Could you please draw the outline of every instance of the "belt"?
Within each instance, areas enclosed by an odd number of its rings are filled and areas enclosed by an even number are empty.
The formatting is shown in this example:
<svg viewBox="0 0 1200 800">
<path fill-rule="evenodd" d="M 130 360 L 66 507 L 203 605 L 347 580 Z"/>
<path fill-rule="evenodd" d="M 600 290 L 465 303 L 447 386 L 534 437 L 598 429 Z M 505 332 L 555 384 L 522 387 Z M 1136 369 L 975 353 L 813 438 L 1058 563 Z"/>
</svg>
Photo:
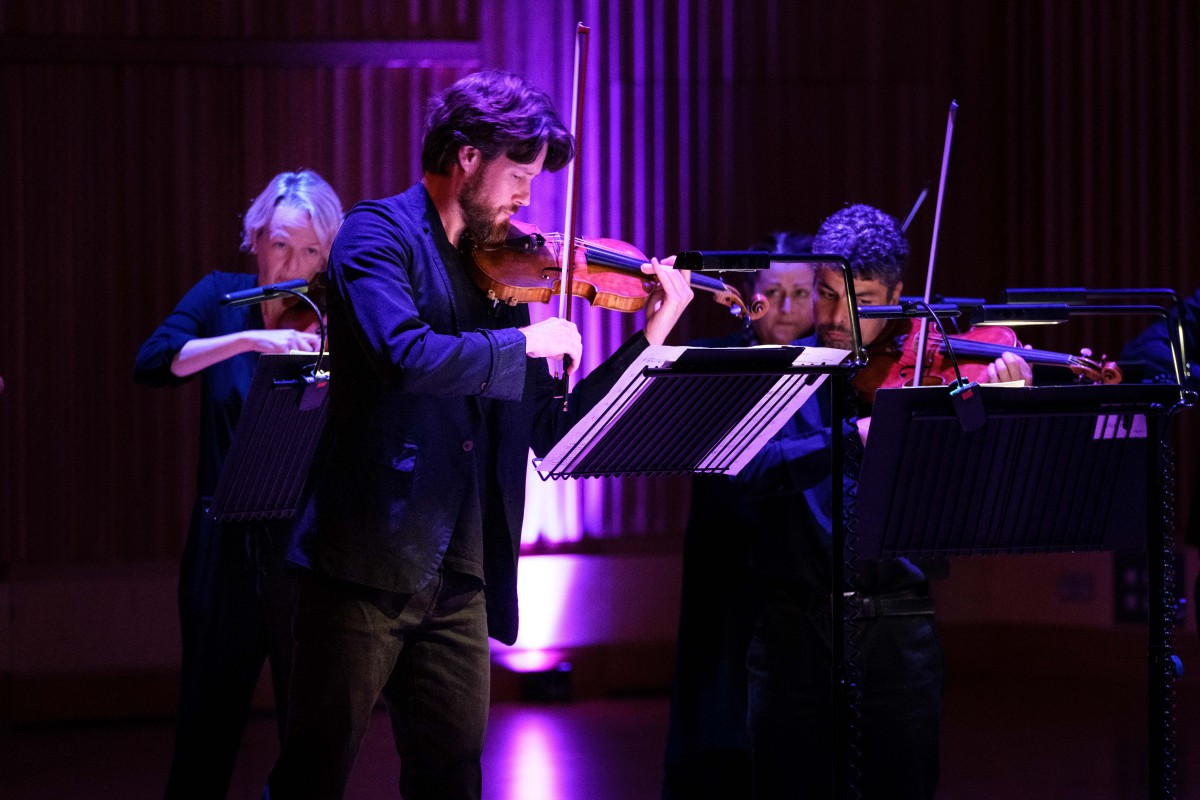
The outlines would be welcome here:
<svg viewBox="0 0 1200 800">
<path fill-rule="evenodd" d="M 895 595 L 858 595 L 860 606 L 860 617 L 887 617 L 932 615 L 934 611 L 933 597 L 924 596 L 911 592 L 906 592 Z"/>
<path fill-rule="evenodd" d="M 845 595 L 847 607 L 857 604 L 859 611 L 858 616 L 864 618 L 934 615 L 933 597 L 914 591 L 906 591 L 872 595 L 850 592 Z M 799 607 L 802 612 L 829 612 L 831 608 L 830 594 L 801 585 L 793 585 L 785 588 L 777 587 L 771 592 L 778 602 Z"/>
</svg>

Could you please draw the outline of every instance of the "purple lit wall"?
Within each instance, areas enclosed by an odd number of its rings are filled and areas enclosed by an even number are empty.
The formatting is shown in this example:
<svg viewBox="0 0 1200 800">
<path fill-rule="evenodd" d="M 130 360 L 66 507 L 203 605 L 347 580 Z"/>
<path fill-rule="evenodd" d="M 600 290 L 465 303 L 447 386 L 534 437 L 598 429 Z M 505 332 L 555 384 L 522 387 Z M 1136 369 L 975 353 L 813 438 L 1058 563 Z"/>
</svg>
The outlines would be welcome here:
<svg viewBox="0 0 1200 800">
<path fill-rule="evenodd" d="M 331 180 L 347 204 L 400 191 L 417 178 L 417 138 L 425 100 L 440 88 L 483 65 L 524 73 L 568 107 L 573 25 L 581 19 L 593 27 L 584 145 L 582 233 L 623 239 L 656 256 L 687 248 L 742 248 L 774 228 L 813 230 L 823 217 L 850 200 L 905 214 L 925 180 L 936 177 L 948 100 L 961 105 L 942 224 L 937 291 L 995 299 L 1006 285 L 1161 286 L 1193 291 L 1200 243 L 1200 178 L 1194 146 L 1200 139 L 1200 9 L 1186 0 L 1139 3 L 998 3 L 991 0 L 796 2 L 792 0 L 578 0 L 445 0 L 161 3 L 121 0 L 11 0 L 0 5 L 0 232 L 6 258 L 0 279 L 0 647 L 26 675 L 62 667 L 39 634 L 69 629 L 73 669 L 171 669 L 176 662 L 170 597 L 194 485 L 197 394 L 138 390 L 128 377 L 135 348 L 188 287 L 212 268 L 248 266 L 236 249 L 240 214 L 267 177 L 282 169 L 311 166 Z M 526 538 L 533 553 L 639 546 L 674 555 L 685 514 L 686 484 L 670 481 L 533 481 Z M 1039 335 L 1039 348 L 1115 353 L 1142 323 L 1096 319 Z M 585 370 L 641 324 L 636 316 L 584 311 Z M 561 229 L 563 178 L 539 177 L 529 218 L 548 231 Z M 680 327 L 677 342 L 734 329 L 716 306 L 699 298 Z M 38 593 L 94 586 L 87 625 Z M 132 647 L 130 613 L 157 620 L 156 647 Z M 928 205 L 910 229 L 915 260 L 927 257 L 932 216 Z M 162 589 L 161 603 L 118 602 L 145 575 Z M 1181 464 L 1195 464 L 1195 435 L 1182 439 Z"/>
<path fill-rule="evenodd" d="M 936 175 L 948 99 L 962 104 L 942 227 L 939 288 L 947 294 L 996 297 L 1005 285 L 1166 286 L 1190 292 L 1200 243 L 1200 199 L 1192 145 L 1199 137 L 1199 14 L 1191 3 L 1035 5 L 923 0 L 914 4 L 707 0 L 663 4 L 640 0 L 484 3 L 428 0 L 403 5 L 322 0 L 283 15 L 274 4 L 225 0 L 204 6 L 21 0 L 0 10 L 0 90 L 5 120 L 0 129 L 0 232 L 10 264 L 0 296 L 0 407 L 0 558 L 13 566 L 132 563 L 177 557 L 193 485 L 195 396 L 137 390 L 127 379 L 132 352 L 161 316 L 201 274 L 215 267 L 238 268 L 237 218 L 258 186 L 277 170 L 307 165 L 328 176 L 348 203 L 401 190 L 417 177 L 416 143 L 424 102 L 436 90 L 478 66 L 500 66 L 525 74 L 568 107 L 573 25 L 581 19 L 593 27 L 584 144 L 582 231 L 626 240 L 655 256 L 685 248 L 743 247 L 774 227 L 809 230 L 845 201 L 868 201 L 897 214 L 906 212 L 924 181 Z M 529 537 L 551 541 L 678 534 L 687 491 L 660 480 L 533 485 Z M 1141 323 L 1092 321 L 1048 333 L 1042 347 L 1115 353 Z M 639 325 L 637 318 L 599 312 L 580 315 L 586 341 L 585 370 Z M 540 177 L 530 219 L 549 231 L 561 228 L 562 175 Z M 701 297 L 681 325 L 678 341 L 734 328 Z M 932 215 L 925 212 L 911 229 L 914 254 L 926 254 Z M 307 125 L 279 124 L 298 108 Z"/>
<path fill-rule="evenodd" d="M 483 31 L 496 34 L 492 61 L 534 79 L 569 109 L 573 25 L 582 20 L 593 29 L 582 147 L 582 233 L 622 238 L 657 256 L 688 248 L 744 247 L 774 228 L 814 231 L 821 219 L 846 202 L 870 202 L 899 216 L 907 212 L 925 180 L 936 179 L 948 101 L 957 98 L 960 110 L 943 214 L 935 292 L 997 299 L 1006 286 L 1070 285 L 1100 288 L 1160 285 L 1191 293 L 1196 280 L 1190 266 L 1200 248 L 1194 143 L 1199 130 L 1200 60 L 1191 44 L 1200 33 L 1200 14 L 1188 3 L 1034 5 L 986 3 L 797 3 L 790 0 L 701 0 L 667 4 L 638 0 L 545 3 L 518 0 L 485 12 Z M 533 484 L 527 541 L 573 541 L 594 537 L 673 533 L 682 524 L 686 490 L 671 482 L 627 481 L 543 486 Z M 1040 335 L 1037 345 L 1073 353 L 1086 346 L 1113 356 L 1145 321 L 1092 319 Z M 613 313 L 584 313 L 585 364 L 595 364 L 638 324 Z M 531 216 L 543 228 L 561 229 L 562 183 L 549 178 Z M 677 339 L 733 330 L 698 297 Z M 932 202 L 910 229 L 915 264 L 926 263 L 932 222 Z M 923 271 L 909 276 L 908 291 L 923 291 Z"/>
</svg>

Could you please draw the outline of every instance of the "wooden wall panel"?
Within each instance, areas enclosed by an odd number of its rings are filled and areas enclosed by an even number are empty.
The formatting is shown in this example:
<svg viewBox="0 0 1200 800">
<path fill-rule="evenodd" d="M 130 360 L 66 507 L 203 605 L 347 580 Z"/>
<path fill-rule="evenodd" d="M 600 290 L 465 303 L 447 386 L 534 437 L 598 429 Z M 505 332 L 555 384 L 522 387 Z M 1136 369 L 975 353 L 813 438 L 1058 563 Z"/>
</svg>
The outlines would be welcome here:
<svg viewBox="0 0 1200 800">
<path fill-rule="evenodd" d="M 317 39 L 366 40 L 478 39 L 479 0 L 408 0 L 402 3 L 385 0 L 358 0 L 349 3 L 336 0 L 312 0 L 302 3 L 274 2 L 270 0 L 223 0 L 201 3 L 165 3 L 154 0 L 24 0 L 0 5 L 0 34 L 31 36 L 113 36 L 206 38 L 210 37 L 279 40 Z"/>
<path fill-rule="evenodd" d="M 1194 288 L 1200 191 L 1191 144 L 1200 140 L 1196 114 L 1200 77 L 1194 45 L 1200 38 L 1200 12 L 1186 2 L 1049 4 L 929 0 L 901 5 L 865 0 L 845 3 L 709 0 L 664 5 L 638 0 L 563 3 L 538 16 L 531 1 L 506 3 L 498 28 L 525 31 L 538 48 L 497 51 L 503 63 L 545 85 L 565 108 L 569 95 L 570 33 L 577 18 L 594 26 L 585 145 L 583 228 L 630 240 L 654 255 L 690 248 L 743 248 L 774 228 L 813 232 L 823 218 L 846 203 L 867 202 L 903 218 L 927 181 L 936 188 L 949 101 L 960 103 L 943 213 L 934 292 L 999 300 L 1009 286 L 1166 287 L 1189 293 Z M 1038 346 L 1075 352 L 1084 345 L 1113 356 L 1150 319 L 1087 319 L 1026 334 Z M 681 497 L 625 483 L 639 531 L 679 525 L 680 510 L 657 515 Z M 921 294 L 929 256 L 934 203 L 931 195 L 909 232 L 913 254 L 905 291 Z M 732 326 L 700 300 L 680 327 L 680 338 L 726 330 Z M 605 318 L 588 323 L 606 346 L 637 321 Z"/>
<path fill-rule="evenodd" d="M 1159 286 L 1194 289 L 1200 200 L 1194 148 L 1198 133 L 1200 11 L 1182 0 L 1127 4 L 919 0 L 901 5 L 874 0 L 830 4 L 761 0 L 510 2 L 317 2 L 293 9 L 268 4 L 22 1 L 0 5 L 0 234 L 9 267 L 0 272 L 0 426 L 0 560 L 18 566 L 136 561 L 176 555 L 190 498 L 194 457 L 195 393 L 137 390 L 128 379 L 135 347 L 187 287 L 208 269 L 249 264 L 236 250 L 240 214 L 271 173 L 307 165 L 329 177 L 346 203 L 401 190 L 416 177 L 420 118 L 428 95 L 481 64 L 523 72 L 568 109 L 572 27 L 582 19 L 594 29 L 585 144 L 583 231 L 625 239 L 659 256 L 685 248 L 742 247 L 780 226 L 809 231 L 844 202 L 866 201 L 903 216 L 926 180 L 936 180 L 948 102 L 961 102 L 944 212 L 936 291 L 992 297 L 1010 285 Z M 581 496 L 569 537 L 678 532 L 686 496 L 677 484 L 590 482 L 549 491 Z M 1116 351 L 1141 323 L 1094 321 L 1035 336 L 1038 345 Z M 588 312 L 585 363 L 594 363 L 641 320 Z M 561 228 L 562 175 L 542 177 L 528 217 L 549 231 Z M 911 228 L 914 267 L 906 288 L 921 291 L 932 223 L 931 201 Z M 700 300 L 679 329 L 679 340 L 732 329 L 717 308 Z"/>
<path fill-rule="evenodd" d="M 478 59 L 453 59 L 421 66 L 229 66 L 227 49 L 218 64 L 174 64 L 155 58 L 74 60 L 69 36 L 54 45 L 67 56 L 63 63 L 0 61 L 4 121 L 0 128 L 0 174 L 4 174 L 0 230 L 15 268 L 4 270 L 0 320 L 0 372 L 7 384 L 0 398 L 0 559 L 19 568 L 82 563 L 109 563 L 174 558 L 180 550 L 194 491 L 199 384 L 169 391 L 133 387 L 130 376 L 135 350 L 190 286 L 211 269 L 254 269 L 251 257 L 238 251 L 242 215 L 255 194 L 278 171 L 309 166 L 331 181 L 347 209 L 361 198 L 387 195 L 405 188 L 419 175 L 419 138 L 425 99 L 478 65 Z"/>
</svg>

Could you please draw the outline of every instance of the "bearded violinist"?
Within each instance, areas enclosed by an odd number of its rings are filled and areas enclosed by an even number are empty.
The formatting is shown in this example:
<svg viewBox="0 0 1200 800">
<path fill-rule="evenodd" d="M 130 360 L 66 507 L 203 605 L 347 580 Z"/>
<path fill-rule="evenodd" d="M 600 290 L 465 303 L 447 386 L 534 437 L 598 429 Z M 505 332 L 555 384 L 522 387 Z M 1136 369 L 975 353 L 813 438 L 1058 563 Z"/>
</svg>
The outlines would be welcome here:
<svg viewBox="0 0 1200 800">
<path fill-rule="evenodd" d="M 197 283 L 139 349 L 134 368 L 134 381 L 149 386 L 178 386 L 200 374 L 201 408 L 198 490 L 182 560 L 178 596 L 183 646 L 181 685 L 175 744 L 165 797 L 225 798 L 255 687 L 266 657 L 271 667 L 281 742 L 287 716 L 286 694 L 292 655 L 291 619 L 294 602 L 294 587 L 283 566 L 290 525 L 277 522 L 216 524 L 203 513 L 214 491 L 255 371 L 258 353 L 316 352 L 319 338 L 302 319 L 290 326 L 283 299 L 240 308 L 220 305 L 223 294 L 294 279 L 312 280 L 323 268 L 342 218 L 342 204 L 331 186 L 315 172 L 306 170 L 277 174 L 254 200 L 244 217 L 242 249 L 254 253 L 257 273 L 212 272 Z"/>
<path fill-rule="evenodd" d="M 332 349 L 328 453 L 315 466 L 315 487 L 289 556 L 300 568 L 291 718 L 285 746 L 266 787 L 271 798 L 341 798 L 373 707 L 381 694 L 387 702 L 400 761 L 400 791 L 407 800 L 480 797 L 481 761 L 489 698 L 489 635 L 511 645 L 517 634 L 516 570 L 529 448 L 544 454 L 649 344 L 661 344 L 692 296 L 686 273 L 655 263 L 647 266 L 661 287 L 648 301 L 646 326 L 575 387 L 565 412 L 559 383 L 550 376 L 544 358 L 569 356 L 578 365 L 582 338 L 574 323 L 556 318 L 530 324 L 527 307 L 491 303 L 466 272 L 465 235 L 481 246 L 504 241 L 512 215 L 530 202 L 532 181 L 544 170 L 558 170 L 572 158 L 575 144 L 545 94 L 514 75 L 489 70 L 462 78 L 436 98 L 427 117 L 422 156 L 423 179 L 396 197 L 361 203 L 348 214 L 330 258 L 328 312 Z"/>
<path fill-rule="evenodd" d="M 828 464 L 831 430 L 827 392 L 818 392 L 816 403 L 807 403 L 737 478 L 759 491 L 773 521 L 753 543 L 752 567 L 767 596 L 749 648 L 749 719 L 755 798 L 829 797 L 832 790 L 830 590 L 831 486 Z M 932 798 L 938 781 L 940 713 L 943 666 L 926 575 L 910 560 L 860 562 L 855 587 L 862 600 L 854 658 L 861 685 L 859 787 L 863 798 Z M 813 243 L 813 252 L 840 255 L 849 260 L 859 305 L 894 304 L 899 298 L 909 248 L 895 219 L 869 206 L 857 205 L 840 210 L 822 224 Z M 814 279 L 814 317 L 817 334 L 799 343 L 849 349 L 850 341 L 842 274 L 831 268 L 817 267 Z M 989 380 L 1029 379 L 1031 370 L 1021 357 L 1009 355 L 993 363 Z M 861 329 L 864 346 L 879 336 L 887 322 L 862 319 Z"/>
</svg>

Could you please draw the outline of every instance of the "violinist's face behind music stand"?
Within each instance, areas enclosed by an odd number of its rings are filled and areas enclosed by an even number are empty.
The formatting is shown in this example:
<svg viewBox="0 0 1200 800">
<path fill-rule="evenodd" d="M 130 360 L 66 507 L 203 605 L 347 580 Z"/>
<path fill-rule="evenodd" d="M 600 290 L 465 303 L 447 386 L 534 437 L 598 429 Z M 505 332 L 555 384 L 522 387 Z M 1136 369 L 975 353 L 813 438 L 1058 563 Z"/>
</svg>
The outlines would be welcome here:
<svg viewBox="0 0 1200 800">
<path fill-rule="evenodd" d="M 819 343 L 823 346 L 849 350 L 852 346 L 843 275 L 840 270 L 818 265 L 815 276 L 814 317 Z M 890 289 L 878 280 L 855 278 L 854 286 L 858 306 L 895 304 L 899 299 L 903 285 L 901 281 Z M 869 346 L 880 334 L 888 321 L 881 319 L 859 319 L 862 346 Z"/>
<path fill-rule="evenodd" d="M 318 272 L 324 268 L 328 253 L 314 229 L 309 213 L 303 209 L 288 205 L 279 205 L 274 210 L 270 222 L 255 235 L 253 250 L 258 268 L 258 284 L 263 285 L 298 279 L 311 282 Z"/>
<path fill-rule="evenodd" d="M 772 262 L 770 269 L 754 272 L 750 294 L 760 294 L 767 298 L 769 305 L 765 314 L 751 323 L 759 344 L 786 345 L 809 334 L 813 327 L 813 313 L 812 292 L 814 280 L 814 266 L 808 263 Z"/>
<path fill-rule="evenodd" d="M 464 177 L 458 199 L 465 226 L 478 246 L 493 247 L 502 244 L 507 237 L 510 219 L 521 207 L 529 204 L 531 193 L 531 182 L 542 170 L 548 149 L 545 145 L 532 163 L 522 164 L 502 155 L 487 160 L 478 149 L 465 145 L 460 149 L 458 165 L 463 169 Z"/>
</svg>

